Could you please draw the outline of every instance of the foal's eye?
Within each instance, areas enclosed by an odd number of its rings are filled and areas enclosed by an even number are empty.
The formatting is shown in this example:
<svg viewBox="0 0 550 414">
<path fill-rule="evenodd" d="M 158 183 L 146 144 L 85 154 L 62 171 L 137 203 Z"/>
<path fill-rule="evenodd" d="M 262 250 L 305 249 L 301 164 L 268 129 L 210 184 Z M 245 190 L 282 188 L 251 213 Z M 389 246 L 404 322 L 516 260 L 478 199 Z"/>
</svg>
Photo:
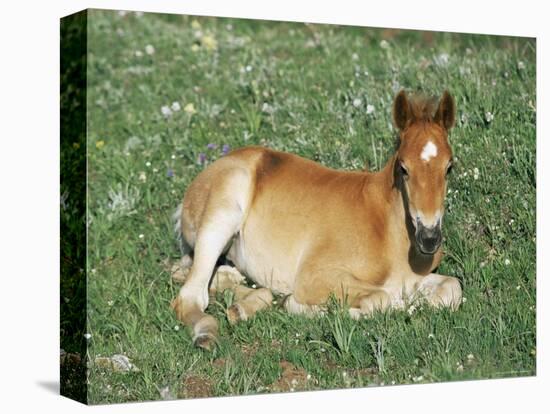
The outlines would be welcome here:
<svg viewBox="0 0 550 414">
<path fill-rule="evenodd" d="M 453 166 L 453 164 L 452 163 L 448 165 L 446 172 L 446 176 L 450 176 L 448 175 L 451 173 Z"/>
<path fill-rule="evenodd" d="M 401 163 L 399 164 L 401 173 L 402 174 L 404 178 L 408 178 L 408 171 L 404 165 L 402 164 L 404 163 Z"/>
</svg>

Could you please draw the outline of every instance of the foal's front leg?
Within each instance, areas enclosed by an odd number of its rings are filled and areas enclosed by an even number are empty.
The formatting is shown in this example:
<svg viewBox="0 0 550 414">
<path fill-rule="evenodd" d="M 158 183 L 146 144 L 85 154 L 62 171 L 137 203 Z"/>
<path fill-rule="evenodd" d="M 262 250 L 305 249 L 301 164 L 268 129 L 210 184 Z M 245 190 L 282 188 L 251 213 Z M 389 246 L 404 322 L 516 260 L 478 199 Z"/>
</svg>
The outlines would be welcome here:
<svg viewBox="0 0 550 414">
<path fill-rule="evenodd" d="M 462 289 L 459 280 L 454 277 L 446 276 L 432 273 L 422 278 L 417 289 L 417 293 L 427 300 L 433 307 L 448 307 L 456 311 L 462 302 Z"/>
</svg>

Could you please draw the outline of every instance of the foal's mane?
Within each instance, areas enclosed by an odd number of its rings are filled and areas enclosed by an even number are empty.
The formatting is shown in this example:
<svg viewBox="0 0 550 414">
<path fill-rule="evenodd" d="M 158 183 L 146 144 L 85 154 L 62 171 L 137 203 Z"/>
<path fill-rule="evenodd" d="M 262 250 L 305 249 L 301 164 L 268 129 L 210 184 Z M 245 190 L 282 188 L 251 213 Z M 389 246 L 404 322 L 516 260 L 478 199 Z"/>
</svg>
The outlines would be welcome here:
<svg viewBox="0 0 550 414">
<path fill-rule="evenodd" d="M 426 95 L 422 93 L 417 93 L 409 96 L 409 107 L 411 119 L 411 123 L 416 121 L 427 122 L 432 121 L 436 111 L 437 107 L 438 99 L 435 97 Z"/>
</svg>

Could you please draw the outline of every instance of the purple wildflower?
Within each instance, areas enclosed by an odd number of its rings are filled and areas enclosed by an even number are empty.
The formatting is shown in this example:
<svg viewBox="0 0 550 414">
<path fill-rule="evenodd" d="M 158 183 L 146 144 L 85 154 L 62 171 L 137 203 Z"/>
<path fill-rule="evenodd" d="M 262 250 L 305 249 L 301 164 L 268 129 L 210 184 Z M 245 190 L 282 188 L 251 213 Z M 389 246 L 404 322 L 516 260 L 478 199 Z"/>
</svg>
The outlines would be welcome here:
<svg viewBox="0 0 550 414">
<path fill-rule="evenodd" d="M 167 172 L 167 177 L 170 178 L 174 176 L 174 171 L 172 169 L 168 169 Z"/>
<path fill-rule="evenodd" d="M 206 158 L 207 160 L 206 154 L 201 152 L 198 157 L 198 164 L 200 165 L 204 165 L 206 162 Z"/>
<path fill-rule="evenodd" d="M 222 148 L 222 154 L 224 155 L 228 154 L 230 150 L 230 146 L 228 144 L 224 144 Z"/>
<path fill-rule="evenodd" d="M 209 143 L 207 146 L 208 149 L 212 150 L 217 148 L 218 146 L 217 144 L 213 143 Z"/>
</svg>

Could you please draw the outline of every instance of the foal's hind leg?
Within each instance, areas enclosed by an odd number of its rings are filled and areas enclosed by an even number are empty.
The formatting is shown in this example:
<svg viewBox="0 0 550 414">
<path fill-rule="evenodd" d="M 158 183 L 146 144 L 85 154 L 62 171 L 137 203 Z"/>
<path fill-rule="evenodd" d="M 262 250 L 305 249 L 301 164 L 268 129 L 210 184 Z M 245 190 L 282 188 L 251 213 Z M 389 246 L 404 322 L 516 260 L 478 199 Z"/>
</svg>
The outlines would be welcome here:
<svg viewBox="0 0 550 414">
<path fill-rule="evenodd" d="M 270 307 L 273 300 L 272 292 L 266 288 L 253 289 L 245 286 L 240 285 L 233 288 L 236 302 L 232 306 L 227 309 L 227 315 L 229 322 L 233 324 L 251 317 L 260 310 Z"/>
<path fill-rule="evenodd" d="M 197 233 L 194 249 L 194 260 L 188 276 L 177 297 L 173 300 L 172 305 L 178 317 L 183 323 L 192 328 L 194 342 L 197 346 L 207 349 L 211 349 L 217 340 L 218 325 L 216 320 L 211 316 L 204 313 L 209 301 L 208 284 L 213 272 L 217 259 L 241 227 L 245 210 L 246 194 L 242 191 L 247 187 L 248 175 L 238 169 L 237 171 L 228 171 L 224 179 L 224 186 L 218 185 L 215 191 L 211 190 Z"/>
</svg>

